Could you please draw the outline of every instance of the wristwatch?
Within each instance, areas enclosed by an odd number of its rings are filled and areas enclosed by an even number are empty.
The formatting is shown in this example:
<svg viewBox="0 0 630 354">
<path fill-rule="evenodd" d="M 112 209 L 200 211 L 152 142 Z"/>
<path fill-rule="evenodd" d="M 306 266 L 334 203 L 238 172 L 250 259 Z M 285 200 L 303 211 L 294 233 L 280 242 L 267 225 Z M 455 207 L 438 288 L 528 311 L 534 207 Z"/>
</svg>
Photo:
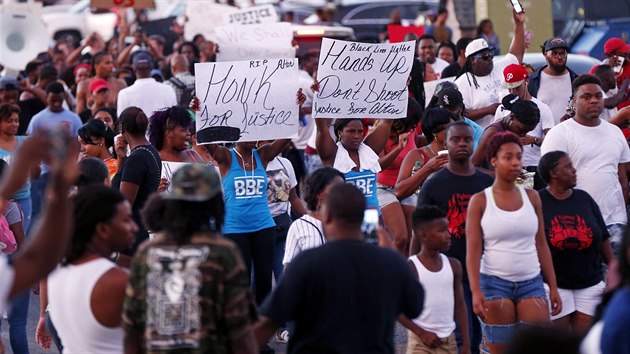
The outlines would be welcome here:
<svg viewBox="0 0 630 354">
<path fill-rule="evenodd" d="M 540 138 L 536 137 L 534 139 L 534 143 L 535 145 L 539 145 L 540 146 L 542 142 Z"/>
</svg>

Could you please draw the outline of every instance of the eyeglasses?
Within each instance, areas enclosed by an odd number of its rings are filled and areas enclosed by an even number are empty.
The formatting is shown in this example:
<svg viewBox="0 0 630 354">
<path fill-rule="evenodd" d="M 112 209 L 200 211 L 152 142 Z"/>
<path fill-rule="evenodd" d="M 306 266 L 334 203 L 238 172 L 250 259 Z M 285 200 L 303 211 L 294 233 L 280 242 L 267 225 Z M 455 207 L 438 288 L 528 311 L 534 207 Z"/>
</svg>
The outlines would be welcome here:
<svg viewBox="0 0 630 354">
<path fill-rule="evenodd" d="M 552 51 L 547 51 L 547 53 L 549 56 L 558 57 L 564 57 L 568 54 L 566 50 L 555 51 L 551 50 Z"/>
<path fill-rule="evenodd" d="M 494 57 L 494 55 L 489 53 L 488 53 L 481 55 L 476 55 L 472 57 L 475 59 L 481 59 L 487 61 L 491 61 Z"/>
</svg>

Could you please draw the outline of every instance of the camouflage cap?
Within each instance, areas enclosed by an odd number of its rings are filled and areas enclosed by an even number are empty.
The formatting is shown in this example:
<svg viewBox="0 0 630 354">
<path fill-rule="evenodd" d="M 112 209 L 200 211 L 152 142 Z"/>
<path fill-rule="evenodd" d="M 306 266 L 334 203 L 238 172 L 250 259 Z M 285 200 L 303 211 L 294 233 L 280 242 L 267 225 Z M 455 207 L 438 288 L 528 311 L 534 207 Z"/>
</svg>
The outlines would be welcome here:
<svg viewBox="0 0 630 354">
<path fill-rule="evenodd" d="M 171 192 L 164 194 L 164 198 L 172 200 L 178 200 L 198 202 L 206 201 L 221 193 L 222 189 L 220 177 L 213 166 L 197 164 L 191 164 L 182 167 L 173 174 L 171 181 Z"/>
</svg>

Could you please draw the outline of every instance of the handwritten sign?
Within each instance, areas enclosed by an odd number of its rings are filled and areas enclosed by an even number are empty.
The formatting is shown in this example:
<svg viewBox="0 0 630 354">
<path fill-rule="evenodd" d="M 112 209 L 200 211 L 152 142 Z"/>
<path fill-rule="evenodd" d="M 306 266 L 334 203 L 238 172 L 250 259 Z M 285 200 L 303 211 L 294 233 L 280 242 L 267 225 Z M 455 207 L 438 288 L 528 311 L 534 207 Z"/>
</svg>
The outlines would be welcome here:
<svg viewBox="0 0 630 354">
<path fill-rule="evenodd" d="M 196 34 L 203 34 L 207 39 L 216 40 L 215 35 L 215 28 L 218 26 L 229 25 L 228 16 L 239 11 L 236 7 L 218 4 L 208 1 L 187 1 L 186 13 L 187 21 L 184 28 L 184 35 L 185 39 L 191 41 Z"/>
<path fill-rule="evenodd" d="M 155 4 L 154 0 L 90 0 L 90 7 L 95 8 L 111 8 L 122 7 L 142 9 L 148 8 L 155 9 Z"/>
<path fill-rule="evenodd" d="M 215 30 L 217 43 L 220 47 L 220 51 L 217 55 L 217 61 L 233 61 L 249 59 L 267 59 L 288 58 L 295 57 L 295 49 L 292 45 L 293 33 L 290 23 L 278 23 L 276 24 L 266 24 L 225 26 L 217 27 Z"/>
<path fill-rule="evenodd" d="M 258 24 L 279 22 L 279 17 L 275 9 L 272 5 L 268 4 L 268 5 L 250 7 L 237 11 L 233 13 L 224 15 L 224 19 L 227 24 L 239 25 Z"/>
<path fill-rule="evenodd" d="M 313 118 L 379 118 L 392 119 L 405 117 L 408 99 L 407 82 L 412 65 L 415 45 L 413 41 L 391 44 L 372 44 L 352 42 L 323 38 L 319 62 L 318 76 L 320 87 L 319 92 L 314 96 L 313 113 Z"/>
<path fill-rule="evenodd" d="M 426 99 L 425 106 L 428 106 L 432 96 L 435 94 L 436 87 L 441 83 L 445 82 L 446 81 L 454 82 L 456 77 L 447 77 L 449 78 L 438 79 L 440 80 L 435 80 L 427 82 L 424 82 L 424 90 Z"/>
<path fill-rule="evenodd" d="M 184 166 L 189 165 L 191 164 L 189 163 L 175 162 L 170 162 L 162 161 L 162 167 L 161 178 L 165 179 L 169 182 L 169 186 L 167 190 L 169 192 L 171 192 L 171 183 L 172 175 L 178 170 Z"/>
<path fill-rule="evenodd" d="M 268 59 L 233 62 L 211 63 L 195 63 L 195 90 L 202 104 L 196 118 L 197 141 L 201 144 L 219 142 L 270 140 L 296 137 L 299 123 L 298 118 L 299 109 L 295 99 L 299 84 L 297 59 Z"/>
</svg>

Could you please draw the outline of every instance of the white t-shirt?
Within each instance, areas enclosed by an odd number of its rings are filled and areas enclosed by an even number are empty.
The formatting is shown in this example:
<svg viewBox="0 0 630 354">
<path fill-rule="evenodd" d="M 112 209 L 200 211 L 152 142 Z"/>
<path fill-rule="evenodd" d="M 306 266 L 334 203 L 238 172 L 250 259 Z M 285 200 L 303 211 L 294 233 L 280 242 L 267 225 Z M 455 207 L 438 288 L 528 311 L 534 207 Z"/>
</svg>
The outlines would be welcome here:
<svg viewBox="0 0 630 354">
<path fill-rule="evenodd" d="M 466 73 L 457 79 L 455 83 L 462 94 L 466 109 L 477 109 L 485 107 L 495 103 L 500 103 L 500 91 L 502 90 L 504 83 L 503 71 L 505 67 L 511 64 L 518 64 L 518 59 L 512 54 L 508 53 L 504 58 L 494 63 L 494 67 L 491 73 L 485 77 L 476 76 L 470 73 Z M 494 121 L 494 115 L 490 114 L 474 121 L 484 129 Z M 477 89 L 473 81 L 473 76 L 475 77 L 479 87 Z"/>
<path fill-rule="evenodd" d="M 117 101 L 117 114 L 120 115 L 123 110 L 131 106 L 138 107 L 150 118 L 154 111 L 173 106 L 178 104 L 175 92 L 170 86 L 159 82 L 152 78 L 146 78 L 142 79 L 138 79 L 130 86 L 119 91 Z"/>
<path fill-rule="evenodd" d="M 440 58 L 436 57 L 436 61 L 432 64 L 430 64 L 436 73 L 437 77 L 437 79 L 441 79 L 441 75 L 443 70 L 448 66 L 450 65 L 448 62 Z"/>
<path fill-rule="evenodd" d="M 609 121 L 612 117 L 616 115 L 618 111 L 616 107 L 615 107 L 611 109 L 608 109 L 605 108 L 600 116 L 601 119 L 604 120 Z M 618 88 L 614 88 L 608 91 L 609 92 L 604 93 L 604 97 L 609 98 L 613 96 L 618 92 Z"/>
<path fill-rule="evenodd" d="M 307 214 L 294 221 L 288 230 L 284 256 L 283 261 L 283 265 L 287 265 L 300 253 L 306 250 L 320 246 L 325 243 L 325 238 L 323 234 L 323 229 L 321 221 Z"/>
<path fill-rule="evenodd" d="M 566 152 L 571 159 L 573 164 L 577 171 L 577 188 L 587 191 L 597 203 L 607 226 L 618 223 L 625 224 L 627 220 L 624 200 L 621 187 L 618 178 L 618 164 L 630 161 L 630 149 L 621 131 L 618 127 L 602 120 L 597 127 L 589 127 L 579 124 L 573 119 L 568 119 L 550 130 L 542 144 L 541 151 L 543 155 L 548 152 L 558 150 Z"/>
<path fill-rule="evenodd" d="M 13 267 L 8 263 L 8 259 L 6 255 L 0 253 L 0 279 L 2 279 L 0 282 L 0 314 L 6 310 L 8 302 L 8 296 L 10 291 L 12 287 L 15 274 Z"/>
<path fill-rule="evenodd" d="M 268 180 L 267 196 L 269 208 L 273 218 L 284 213 L 289 213 L 290 209 L 289 194 L 291 189 L 297 187 L 297 182 L 293 167 L 288 159 L 278 156 L 269 162 L 266 169 Z"/>
<path fill-rule="evenodd" d="M 552 76 L 547 74 L 543 71 L 540 72 L 540 87 L 537 94 L 538 99 L 548 105 L 552 112 L 554 119 L 556 125 L 560 123 L 560 119 L 565 115 L 567 106 L 572 94 L 572 89 L 570 75 L 568 71 L 564 75 L 558 76 Z"/>
<path fill-rule="evenodd" d="M 305 149 L 308 141 L 315 129 L 315 123 L 311 114 L 305 114 L 303 121 L 301 119 L 298 129 L 298 136 L 292 140 L 293 143 L 296 149 L 303 150 Z M 313 83 L 313 79 L 305 70 L 300 70 L 298 76 L 300 87 L 306 98 L 305 103 L 301 106 L 306 108 L 312 106 L 314 94 L 310 87 Z"/>
<path fill-rule="evenodd" d="M 534 97 L 530 100 L 537 105 L 540 111 L 540 121 L 533 130 L 527 133 L 527 135 L 538 138 L 542 140 L 544 137 L 544 130 L 553 128 L 555 126 L 552 114 L 550 108 L 545 104 Z M 541 150 L 540 146 L 534 144 L 532 145 L 525 145 L 523 149 L 523 166 L 537 166 L 541 156 Z M 505 109 L 502 105 L 497 108 L 495 115 L 495 121 L 496 121 L 510 114 L 510 110 Z"/>
</svg>

